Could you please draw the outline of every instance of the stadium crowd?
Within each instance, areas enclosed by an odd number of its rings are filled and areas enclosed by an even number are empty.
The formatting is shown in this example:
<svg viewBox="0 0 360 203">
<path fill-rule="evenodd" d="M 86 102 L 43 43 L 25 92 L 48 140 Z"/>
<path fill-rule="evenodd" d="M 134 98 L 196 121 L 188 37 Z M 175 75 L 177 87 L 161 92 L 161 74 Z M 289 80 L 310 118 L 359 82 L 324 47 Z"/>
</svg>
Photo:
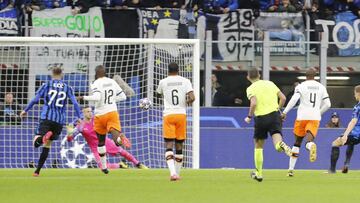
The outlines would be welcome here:
<svg viewBox="0 0 360 203">
<path fill-rule="evenodd" d="M 335 12 L 352 11 L 355 15 L 360 16 L 360 0 L 0 0 L 0 11 L 15 7 L 19 9 L 24 9 L 28 12 L 35 10 L 39 10 L 55 8 L 59 8 L 67 6 L 73 6 L 74 14 L 79 13 L 85 13 L 92 7 L 96 6 L 119 9 L 136 8 L 153 8 L 157 9 L 164 8 L 176 8 L 198 10 L 202 10 L 205 12 L 218 14 L 225 13 L 239 9 L 253 9 L 254 11 L 275 12 L 299 12 L 303 10 L 306 10 L 313 13 L 319 13 L 319 15 L 326 17 L 331 17 Z"/>
</svg>

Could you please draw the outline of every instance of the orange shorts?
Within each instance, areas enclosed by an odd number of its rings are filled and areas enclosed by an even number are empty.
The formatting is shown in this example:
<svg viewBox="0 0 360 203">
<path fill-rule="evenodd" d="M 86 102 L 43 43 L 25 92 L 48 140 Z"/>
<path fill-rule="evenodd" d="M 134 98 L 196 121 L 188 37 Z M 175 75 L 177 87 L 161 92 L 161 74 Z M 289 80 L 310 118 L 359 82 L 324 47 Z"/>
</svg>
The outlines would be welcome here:
<svg viewBox="0 0 360 203">
<path fill-rule="evenodd" d="M 296 120 L 294 126 L 294 133 L 295 135 L 300 137 L 304 137 L 308 131 L 315 137 L 316 137 L 320 123 L 320 121 L 316 120 Z"/>
<path fill-rule="evenodd" d="M 186 138 L 186 129 L 187 125 L 186 116 L 185 114 L 171 114 L 173 115 L 168 115 L 163 118 L 163 134 L 164 138 L 168 139 L 185 140 Z"/>
<path fill-rule="evenodd" d="M 94 122 L 94 128 L 95 132 L 101 135 L 104 135 L 108 133 L 112 129 L 119 130 L 117 131 L 121 132 L 121 126 L 119 116 L 119 114 L 115 111 L 111 112 L 110 112 L 103 115 L 95 115 Z"/>
</svg>

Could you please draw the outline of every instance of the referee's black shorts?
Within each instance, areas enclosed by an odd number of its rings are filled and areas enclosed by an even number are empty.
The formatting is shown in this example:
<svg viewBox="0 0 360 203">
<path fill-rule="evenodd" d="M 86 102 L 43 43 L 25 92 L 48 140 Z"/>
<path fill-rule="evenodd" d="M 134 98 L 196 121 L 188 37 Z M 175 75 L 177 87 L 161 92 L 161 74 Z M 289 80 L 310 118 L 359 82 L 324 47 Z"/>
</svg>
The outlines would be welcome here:
<svg viewBox="0 0 360 203">
<path fill-rule="evenodd" d="M 281 119 L 280 112 L 276 111 L 273 112 L 265 115 L 254 117 L 255 124 L 254 139 L 267 139 L 268 135 L 268 134 L 273 135 L 277 133 L 282 134 L 282 123 Z"/>
</svg>

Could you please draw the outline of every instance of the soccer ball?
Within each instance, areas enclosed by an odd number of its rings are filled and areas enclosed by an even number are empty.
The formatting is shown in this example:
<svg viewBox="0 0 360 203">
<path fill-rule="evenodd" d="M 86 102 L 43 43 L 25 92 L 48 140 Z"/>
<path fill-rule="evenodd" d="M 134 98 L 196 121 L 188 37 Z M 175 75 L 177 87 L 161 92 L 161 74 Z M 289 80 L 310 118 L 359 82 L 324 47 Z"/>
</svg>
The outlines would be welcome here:
<svg viewBox="0 0 360 203">
<path fill-rule="evenodd" d="M 152 105 L 151 101 L 147 98 L 142 98 L 144 99 L 140 99 L 139 103 L 139 107 L 144 110 L 148 110 L 151 106 Z"/>
</svg>

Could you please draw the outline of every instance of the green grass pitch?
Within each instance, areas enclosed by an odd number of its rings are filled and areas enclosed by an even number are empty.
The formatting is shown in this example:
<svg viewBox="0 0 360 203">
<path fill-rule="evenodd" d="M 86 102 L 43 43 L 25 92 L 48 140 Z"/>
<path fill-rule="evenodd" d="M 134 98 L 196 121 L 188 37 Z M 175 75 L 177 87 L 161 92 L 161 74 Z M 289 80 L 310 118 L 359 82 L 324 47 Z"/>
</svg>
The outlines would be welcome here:
<svg viewBox="0 0 360 203">
<path fill-rule="evenodd" d="M 40 177 L 32 177 L 32 170 L 26 169 L 0 169 L 0 202 L 7 203 L 93 203 L 139 202 L 148 203 L 174 203 L 178 202 L 191 203 L 209 203 L 213 202 L 226 203 L 237 203 L 252 202 L 267 203 L 271 202 L 282 203 L 292 203 L 299 202 L 303 203 L 360 202 L 359 190 L 360 184 L 360 171 L 351 171 L 347 174 L 323 174 L 323 171 L 296 171 L 296 176 L 292 178 L 286 177 L 286 170 L 264 170 L 264 181 L 260 183 L 250 179 L 250 170 L 182 170 L 182 180 L 177 182 L 169 182 L 168 170 L 112 170 L 109 175 L 105 175 L 96 169 L 44 169 Z"/>
</svg>

